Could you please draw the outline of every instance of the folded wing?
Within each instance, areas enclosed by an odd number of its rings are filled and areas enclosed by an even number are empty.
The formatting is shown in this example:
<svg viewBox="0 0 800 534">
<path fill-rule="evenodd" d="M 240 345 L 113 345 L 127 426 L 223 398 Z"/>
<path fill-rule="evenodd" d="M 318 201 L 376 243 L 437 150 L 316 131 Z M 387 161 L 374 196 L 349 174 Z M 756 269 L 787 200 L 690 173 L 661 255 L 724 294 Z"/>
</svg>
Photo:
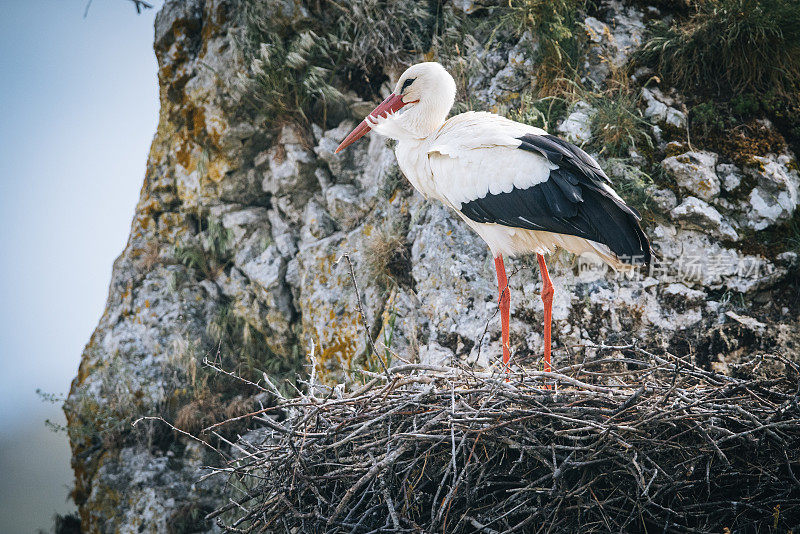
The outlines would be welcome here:
<svg viewBox="0 0 800 534">
<path fill-rule="evenodd" d="M 470 128 L 453 126 L 451 132 L 444 132 L 442 142 L 432 148 L 429 154 L 433 179 L 444 199 L 472 221 L 575 236 L 604 244 L 621 260 L 628 263 L 649 264 L 651 257 L 650 245 L 639 223 L 641 218 L 637 211 L 626 204 L 611 188 L 609 178 L 592 158 L 578 147 L 540 130 L 508 121 L 488 122 L 483 133 L 474 119 Z"/>
</svg>

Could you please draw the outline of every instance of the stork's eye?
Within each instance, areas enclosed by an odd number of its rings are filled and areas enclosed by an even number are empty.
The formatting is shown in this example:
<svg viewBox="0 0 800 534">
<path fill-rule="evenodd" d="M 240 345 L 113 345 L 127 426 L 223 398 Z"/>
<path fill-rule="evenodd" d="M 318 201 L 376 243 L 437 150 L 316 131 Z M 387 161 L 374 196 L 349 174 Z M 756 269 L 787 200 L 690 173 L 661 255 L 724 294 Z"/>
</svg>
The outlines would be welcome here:
<svg viewBox="0 0 800 534">
<path fill-rule="evenodd" d="M 408 78 L 410 79 L 405 80 L 401 88 L 401 93 L 404 93 L 407 87 L 409 87 L 415 80 L 415 78 Z"/>
</svg>

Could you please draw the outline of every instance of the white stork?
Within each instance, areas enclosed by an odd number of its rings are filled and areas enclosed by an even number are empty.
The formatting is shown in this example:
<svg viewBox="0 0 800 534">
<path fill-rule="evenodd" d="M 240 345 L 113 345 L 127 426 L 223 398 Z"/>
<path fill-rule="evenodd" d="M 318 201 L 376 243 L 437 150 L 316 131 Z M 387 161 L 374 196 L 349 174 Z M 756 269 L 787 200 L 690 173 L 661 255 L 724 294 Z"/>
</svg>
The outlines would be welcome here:
<svg viewBox="0 0 800 534">
<path fill-rule="evenodd" d="M 510 357 L 509 336 L 510 297 L 503 256 L 536 252 L 543 282 L 542 298 L 544 305 L 544 371 L 550 371 L 552 302 L 554 292 L 543 255 L 559 247 L 575 254 L 594 253 L 615 269 L 629 268 L 631 264 L 650 264 L 651 247 L 639 223 L 641 218 L 637 211 L 627 205 L 611 187 L 611 181 L 593 158 L 581 149 L 540 129 L 485 112 L 468 112 L 446 119 L 455 100 L 456 86 L 452 76 L 437 62 L 424 62 L 409 67 L 398 80 L 394 92 L 369 114 L 344 140 L 335 151 L 341 151 L 371 130 L 397 140 L 395 152 L 400 169 L 413 186 L 427 198 L 436 198 L 454 210 L 488 245 L 494 257 L 498 281 L 502 331 L 503 363 L 507 371 Z"/>
</svg>

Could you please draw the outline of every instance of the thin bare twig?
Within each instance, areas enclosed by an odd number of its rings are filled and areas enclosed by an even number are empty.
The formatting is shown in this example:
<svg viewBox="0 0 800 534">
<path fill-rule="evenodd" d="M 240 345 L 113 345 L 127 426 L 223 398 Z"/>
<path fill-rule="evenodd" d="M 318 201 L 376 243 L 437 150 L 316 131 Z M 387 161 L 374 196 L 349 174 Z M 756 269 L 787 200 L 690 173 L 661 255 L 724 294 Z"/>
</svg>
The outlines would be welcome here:
<svg viewBox="0 0 800 534">
<path fill-rule="evenodd" d="M 369 329 L 361 299 L 360 292 L 355 275 L 354 268 L 349 253 L 345 252 L 334 264 L 338 265 L 342 258 L 346 259 L 349 267 L 349 271 L 356 295 L 357 305 L 358 310 L 361 320 L 369 345 L 369 349 L 374 356 L 379 360 L 386 375 L 389 379 L 389 373 L 386 364 L 377 351 Z"/>
<path fill-rule="evenodd" d="M 137 14 L 141 14 L 144 9 L 150 9 L 154 6 L 152 4 L 146 1 L 142 0 L 128 0 L 133 3 L 136 8 Z M 87 16 L 93 0 L 88 0 L 84 11 L 83 18 L 86 18 Z"/>
</svg>

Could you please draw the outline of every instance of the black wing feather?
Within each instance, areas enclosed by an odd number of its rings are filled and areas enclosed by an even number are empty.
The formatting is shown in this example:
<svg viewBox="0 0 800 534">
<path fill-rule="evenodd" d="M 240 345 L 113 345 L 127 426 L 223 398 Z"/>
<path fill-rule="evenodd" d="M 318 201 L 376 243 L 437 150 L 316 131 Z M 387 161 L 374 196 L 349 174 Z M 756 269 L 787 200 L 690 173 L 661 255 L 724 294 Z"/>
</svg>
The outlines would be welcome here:
<svg viewBox="0 0 800 534">
<path fill-rule="evenodd" d="M 563 172 L 562 169 L 556 169 L 551 171 L 550 178 L 559 188 L 565 197 L 569 200 L 574 203 L 583 201 L 582 193 L 580 188 L 578 185 L 579 181 L 568 173 Z"/>
<path fill-rule="evenodd" d="M 619 200 L 605 189 L 604 184 L 611 184 L 610 179 L 590 156 L 578 147 L 551 135 L 536 135 L 528 134 L 520 138 L 520 149 L 540 154 L 557 166 L 545 182 L 525 189 L 515 189 L 507 193 L 493 194 L 461 204 L 461 212 L 474 221 L 577 236 L 605 244 L 623 261 L 649 264 L 652 252 L 648 240 L 639 223 L 641 218 L 638 212 Z"/>
</svg>

